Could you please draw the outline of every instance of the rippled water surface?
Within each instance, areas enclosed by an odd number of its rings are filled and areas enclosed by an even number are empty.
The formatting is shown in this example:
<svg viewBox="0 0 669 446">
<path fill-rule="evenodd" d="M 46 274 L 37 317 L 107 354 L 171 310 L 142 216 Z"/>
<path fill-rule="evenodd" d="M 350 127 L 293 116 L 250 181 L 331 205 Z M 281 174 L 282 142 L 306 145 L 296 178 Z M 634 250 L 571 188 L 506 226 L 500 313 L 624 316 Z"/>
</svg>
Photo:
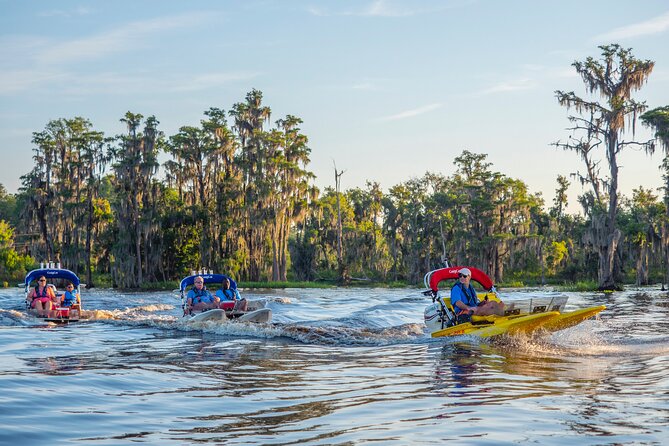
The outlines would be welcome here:
<svg viewBox="0 0 669 446">
<path fill-rule="evenodd" d="M 120 293 L 108 290 L 83 292 L 85 307 L 97 310 L 93 320 L 62 326 L 40 324 L 23 313 L 21 290 L 0 290 L 0 444 L 70 444 L 103 445 L 137 443 L 160 444 L 321 444 L 325 445 L 380 444 L 514 444 L 571 445 L 668 444 L 669 431 L 669 293 L 655 289 L 629 290 L 609 295 L 593 293 L 569 293 L 568 310 L 604 303 L 608 308 L 599 319 L 550 335 L 489 341 L 466 337 L 433 340 L 424 334 L 423 311 L 428 302 L 416 289 L 249 290 L 243 293 L 247 298 L 267 298 L 274 315 L 272 325 L 220 324 L 189 325 L 181 320 L 180 300 L 169 293 Z M 543 292 L 522 290 L 501 294 L 507 301 Z"/>
</svg>

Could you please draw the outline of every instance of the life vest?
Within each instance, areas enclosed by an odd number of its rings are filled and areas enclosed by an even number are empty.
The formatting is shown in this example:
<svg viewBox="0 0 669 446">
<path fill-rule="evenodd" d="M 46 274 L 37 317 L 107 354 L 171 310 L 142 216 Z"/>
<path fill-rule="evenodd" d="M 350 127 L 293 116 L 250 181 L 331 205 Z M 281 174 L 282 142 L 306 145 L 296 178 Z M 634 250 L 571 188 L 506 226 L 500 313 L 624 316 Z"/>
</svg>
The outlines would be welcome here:
<svg viewBox="0 0 669 446">
<path fill-rule="evenodd" d="M 73 293 L 66 291 L 64 295 L 63 303 L 62 301 L 63 306 L 72 306 L 72 305 L 77 303 L 77 296 Z"/>
<path fill-rule="evenodd" d="M 42 291 L 41 293 L 39 290 L 39 285 L 34 288 L 33 294 L 33 298 L 44 298 L 46 297 L 51 298 L 51 294 L 50 296 L 48 292 L 49 287 L 45 286 Z"/>
<path fill-rule="evenodd" d="M 234 290 L 230 288 L 228 289 L 221 289 L 221 291 L 223 295 L 227 300 L 234 301 L 236 297 L 236 294 Z"/>
<path fill-rule="evenodd" d="M 203 297 L 206 296 L 211 296 L 211 293 L 205 288 L 207 287 L 203 287 L 201 291 L 196 288 L 192 288 L 191 291 L 193 294 L 192 298 L 193 304 L 195 304 L 199 302 L 203 302 Z"/>
<path fill-rule="evenodd" d="M 461 282 L 457 282 L 452 288 L 459 287 L 464 295 L 466 300 L 465 305 L 472 307 L 477 306 L 479 302 L 476 296 L 476 293 L 474 289 L 471 284 L 466 289 Z M 454 308 L 457 313 L 458 308 Z"/>
</svg>

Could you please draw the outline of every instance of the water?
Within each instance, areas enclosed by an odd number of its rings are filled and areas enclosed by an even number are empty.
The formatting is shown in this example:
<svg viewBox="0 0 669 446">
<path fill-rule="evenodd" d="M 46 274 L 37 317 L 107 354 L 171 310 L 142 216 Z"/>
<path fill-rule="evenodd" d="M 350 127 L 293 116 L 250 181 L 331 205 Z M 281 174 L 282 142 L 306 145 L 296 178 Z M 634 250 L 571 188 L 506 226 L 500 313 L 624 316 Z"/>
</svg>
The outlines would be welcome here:
<svg viewBox="0 0 669 446">
<path fill-rule="evenodd" d="M 23 315 L 20 290 L 0 290 L 0 444 L 66 444 L 111 445 L 135 443 L 160 444 L 288 445 L 293 444 L 344 445 L 362 444 L 431 445 L 447 441 L 456 444 L 626 445 L 666 444 L 669 437 L 669 294 L 656 289 L 630 290 L 607 296 L 595 293 L 569 293 L 568 310 L 602 303 L 609 307 L 599 319 L 552 335 L 491 341 L 465 337 L 432 340 L 423 333 L 422 312 L 428 301 L 415 290 L 358 289 L 246 291 L 246 298 L 267 298 L 274 315 L 272 326 L 234 324 L 189 326 L 180 320 L 180 301 L 171 293 L 119 293 L 109 290 L 84 291 L 85 308 L 97 310 L 95 320 L 61 326 L 39 324 Z M 527 297 L 528 290 L 502 294 L 508 299 Z"/>
</svg>

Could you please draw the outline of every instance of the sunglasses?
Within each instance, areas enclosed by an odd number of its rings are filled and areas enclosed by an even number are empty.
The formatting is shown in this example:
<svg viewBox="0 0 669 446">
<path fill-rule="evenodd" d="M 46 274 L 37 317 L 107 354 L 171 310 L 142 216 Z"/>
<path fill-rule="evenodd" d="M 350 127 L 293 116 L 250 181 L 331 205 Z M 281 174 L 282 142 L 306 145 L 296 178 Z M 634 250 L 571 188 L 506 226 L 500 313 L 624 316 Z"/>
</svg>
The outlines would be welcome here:
<svg viewBox="0 0 669 446">
<path fill-rule="evenodd" d="M 203 282 L 199 281 L 197 281 L 193 283 L 197 284 L 203 284 Z"/>
<path fill-rule="evenodd" d="M 41 279 L 37 282 L 46 282 L 46 280 L 45 279 Z"/>
<path fill-rule="evenodd" d="M 468 277 L 468 275 L 460 274 L 458 274 L 459 279 L 460 278 L 464 278 Z"/>
</svg>

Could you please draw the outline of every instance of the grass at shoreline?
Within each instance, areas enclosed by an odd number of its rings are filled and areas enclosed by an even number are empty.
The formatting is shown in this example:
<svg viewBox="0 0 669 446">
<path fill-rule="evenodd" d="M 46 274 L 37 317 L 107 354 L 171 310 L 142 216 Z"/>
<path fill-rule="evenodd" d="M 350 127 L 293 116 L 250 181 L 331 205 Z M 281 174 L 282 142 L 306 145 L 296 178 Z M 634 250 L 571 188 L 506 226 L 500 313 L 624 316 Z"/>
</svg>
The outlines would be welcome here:
<svg viewBox="0 0 669 446">
<path fill-rule="evenodd" d="M 262 281 L 258 282 L 244 281 L 237 282 L 240 289 L 279 289 L 290 288 L 313 289 L 324 289 L 341 287 L 364 288 L 411 288 L 419 290 L 423 289 L 423 284 L 412 284 L 402 281 L 391 282 L 358 280 L 354 280 L 347 284 L 340 284 L 334 280 L 322 280 L 315 282 L 274 282 Z M 561 281 L 549 282 L 543 285 L 530 280 L 526 281 L 517 279 L 496 284 L 497 289 L 502 290 L 512 288 L 550 288 L 556 291 L 570 292 L 598 292 L 597 281 L 585 281 L 569 282 Z M 178 290 L 179 281 L 164 281 L 160 282 L 145 283 L 137 288 L 117 288 L 118 290 L 131 291 L 171 291 Z M 95 288 L 106 289 L 112 288 L 110 276 L 102 275 L 94 278 Z M 0 282 L 5 287 L 14 287 L 23 280 L 12 278 Z M 626 283 L 621 285 L 632 285 L 632 283 Z"/>
<path fill-rule="evenodd" d="M 252 282 L 240 281 L 236 283 L 240 289 L 281 289 L 290 288 L 313 289 L 324 289 L 340 287 L 386 288 L 396 288 L 415 287 L 404 282 L 375 282 L 371 281 L 359 282 L 358 281 L 343 285 L 339 284 L 334 281 L 304 282 Z M 177 290 L 179 286 L 179 282 L 166 281 L 168 282 L 146 283 L 136 290 L 149 291 Z M 101 284 L 100 288 L 105 288 Z"/>
<path fill-rule="evenodd" d="M 517 288 L 550 288 L 559 291 L 576 291 L 581 292 L 598 291 L 598 286 L 597 282 L 593 281 L 562 282 L 556 283 L 547 283 L 543 284 L 537 283 L 525 283 L 525 282 L 516 280 L 516 281 L 503 282 L 499 284 L 496 284 L 496 288 L 500 289 Z"/>
<path fill-rule="evenodd" d="M 348 288 L 412 288 L 418 290 L 424 289 L 422 284 L 410 284 L 401 281 L 393 282 L 355 281 L 348 284 L 339 284 L 334 281 L 304 282 L 252 282 L 240 281 L 237 286 L 241 289 L 283 289 L 288 288 L 309 289 Z M 560 283 L 548 283 L 544 285 L 529 283 L 525 283 L 521 281 L 511 281 L 496 284 L 496 288 L 501 291 L 512 288 L 550 288 L 556 291 L 591 292 L 597 292 L 597 283 L 594 281 L 582 281 L 571 283 L 562 282 Z M 175 281 L 166 281 L 168 282 L 145 283 L 139 288 L 127 290 L 129 291 L 171 291 L 178 290 L 179 282 Z M 110 288 L 101 283 L 97 288 Z"/>
</svg>

